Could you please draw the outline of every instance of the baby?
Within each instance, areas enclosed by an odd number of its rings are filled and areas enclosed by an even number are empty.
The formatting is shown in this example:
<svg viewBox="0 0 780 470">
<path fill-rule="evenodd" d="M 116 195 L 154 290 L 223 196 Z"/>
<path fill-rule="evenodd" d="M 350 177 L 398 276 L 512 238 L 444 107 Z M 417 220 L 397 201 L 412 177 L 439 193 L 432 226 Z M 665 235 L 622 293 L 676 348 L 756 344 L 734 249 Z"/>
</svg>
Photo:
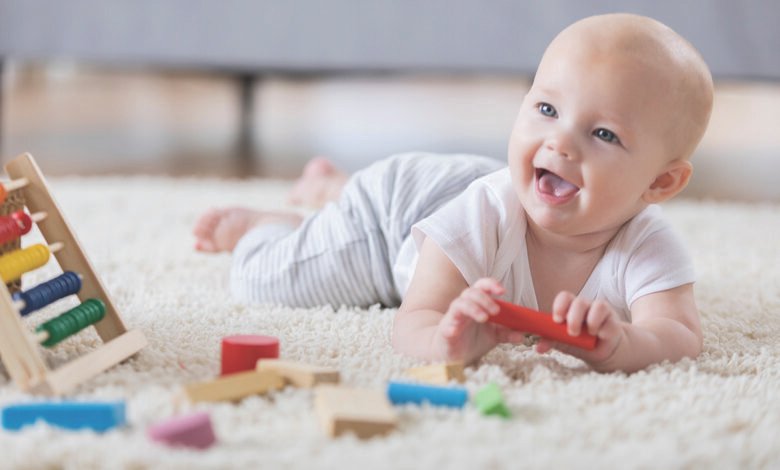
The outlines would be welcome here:
<svg viewBox="0 0 780 470">
<path fill-rule="evenodd" d="M 502 342 L 521 343 L 525 335 L 487 322 L 498 311 L 497 298 L 548 312 L 574 336 L 585 330 L 600 339 L 596 348 L 590 351 L 542 339 L 535 346 L 540 354 L 555 349 L 580 358 L 597 371 L 635 371 L 658 362 L 698 356 L 702 347 L 702 335 L 693 291 L 694 273 L 690 257 L 656 205 L 677 195 L 687 184 L 693 170 L 689 158 L 705 131 L 712 107 L 713 83 L 707 66 L 693 46 L 669 28 L 650 18 L 627 14 L 612 14 L 585 18 L 562 31 L 546 49 L 530 89 L 522 103 L 509 141 L 508 166 L 489 158 L 466 155 L 403 154 L 382 160 L 348 178 L 322 158 L 310 162 L 292 194 L 298 202 L 333 200 L 308 218 L 285 212 L 261 212 L 242 208 L 212 209 L 201 217 L 194 230 L 198 249 L 209 252 L 233 251 L 231 286 L 235 297 L 245 302 L 272 302 L 295 306 L 380 304 L 400 307 L 395 318 L 392 341 L 396 351 L 428 359 L 475 361 Z"/>
</svg>

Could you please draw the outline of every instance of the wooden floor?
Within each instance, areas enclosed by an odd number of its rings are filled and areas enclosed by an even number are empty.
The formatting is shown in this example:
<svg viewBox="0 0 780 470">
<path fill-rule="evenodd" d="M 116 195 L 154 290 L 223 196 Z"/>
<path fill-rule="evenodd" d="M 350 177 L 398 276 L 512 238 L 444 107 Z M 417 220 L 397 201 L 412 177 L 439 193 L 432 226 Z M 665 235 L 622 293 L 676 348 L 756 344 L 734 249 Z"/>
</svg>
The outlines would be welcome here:
<svg viewBox="0 0 780 470">
<path fill-rule="evenodd" d="M 31 152 L 48 174 L 139 174 L 249 176 L 263 174 L 262 161 L 258 151 L 240 143 L 240 88 L 236 80 L 224 75 L 194 74 L 165 74 L 136 71 L 63 67 L 26 67 L 6 69 L 3 86 L 2 157 L 6 159 L 25 151 Z"/>
<path fill-rule="evenodd" d="M 332 157 L 338 166 L 351 172 L 389 154 L 414 150 L 481 153 L 502 158 L 506 151 L 506 140 L 520 101 L 528 88 L 528 80 L 521 77 L 432 77 L 407 75 L 303 77 L 273 76 L 254 82 L 248 139 L 241 140 L 242 87 L 236 77 L 221 73 L 169 73 L 155 69 L 90 67 L 48 63 L 43 66 L 11 64 L 4 73 L 3 98 L 2 155 L 7 158 L 23 151 L 32 152 L 49 174 L 138 174 L 296 177 L 307 160 L 321 153 Z"/>
</svg>

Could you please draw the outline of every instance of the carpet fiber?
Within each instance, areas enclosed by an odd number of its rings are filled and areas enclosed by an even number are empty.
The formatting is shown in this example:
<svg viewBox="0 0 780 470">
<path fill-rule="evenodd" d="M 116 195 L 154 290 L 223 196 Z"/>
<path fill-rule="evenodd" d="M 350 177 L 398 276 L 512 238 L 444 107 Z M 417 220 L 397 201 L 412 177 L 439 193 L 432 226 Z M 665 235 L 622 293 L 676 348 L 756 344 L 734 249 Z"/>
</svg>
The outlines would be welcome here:
<svg viewBox="0 0 780 470">
<path fill-rule="evenodd" d="M 336 367 L 347 385 L 379 388 L 420 361 L 395 355 L 388 341 L 394 310 L 341 308 L 292 309 L 275 306 L 241 306 L 227 296 L 228 255 L 204 255 L 193 252 L 190 230 L 198 214 L 209 205 L 244 204 L 270 208 L 282 207 L 287 184 L 271 181 L 172 180 L 140 178 L 52 179 L 51 188 L 128 326 L 143 330 L 150 343 L 139 355 L 83 384 L 70 395 L 70 399 L 127 400 L 129 426 L 100 435 L 89 432 L 65 432 L 39 424 L 17 433 L 0 431 L 0 466 L 40 468 L 450 468 L 778 468 L 780 464 L 780 248 L 780 206 L 679 201 L 666 205 L 666 213 L 689 241 L 699 273 L 696 294 L 702 317 L 705 348 L 699 359 L 659 365 L 633 375 L 592 373 L 578 360 L 556 353 L 541 356 L 526 347 L 499 347 L 466 372 L 466 387 L 473 392 L 490 381 L 500 385 L 513 416 L 508 420 L 482 416 L 472 405 L 460 410 L 410 406 L 399 407 L 399 430 L 386 437 L 361 441 L 349 436 L 331 440 L 323 434 L 313 412 L 312 391 L 288 388 L 266 397 L 250 397 L 237 404 L 177 404 L 175 398 L 182 384 L 204 380 L 218 374 L 220 338 L 239 333 L 274 335 L 280 339 L 282 358 Z M 147 440 L 146 427 L 163 419 L 197 410 L 210 410 L 219 443 L 207 451 L 168 449 Z M 52 368 L 75 358 L 101 343 L 90 329 L 43 353 Z M 39 399 L 19 391 L 4 375 L 0 380 L 0 406 Z M 32 283 L 46 279 L 58 271 L 52 266 L 29 274 Z M 34 315 L 25 321 L 31 327 L 41 320 Z"/>
</svg>

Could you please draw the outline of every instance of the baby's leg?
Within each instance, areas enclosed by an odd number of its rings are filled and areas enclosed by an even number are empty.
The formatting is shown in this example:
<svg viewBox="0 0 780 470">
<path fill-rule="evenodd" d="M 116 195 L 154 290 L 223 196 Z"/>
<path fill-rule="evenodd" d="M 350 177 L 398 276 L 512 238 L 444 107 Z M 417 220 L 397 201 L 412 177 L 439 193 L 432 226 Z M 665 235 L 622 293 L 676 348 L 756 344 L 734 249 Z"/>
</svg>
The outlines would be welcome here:
<svg viewBox="0 0 780 470">
<path fill-rule="evenodd" d="M 289 194 L 288 200 L 289 204 L 317 208 L 322 208 L 326 203 L 337 200 L 350 175 L 335 167 L 332 162 L 323 157 L 315 157 L 306 164 L 300 177 L 296 182 Z"/>
<path fill-rule="evenodd" d="M 254 228 L 248 232 L 235 247 L 231 272 L 231 290 L 236 300 L 253 303 L 273 303 L 291 306 L 306 307 L 329 304 L 337 308 L 341 305 L 366 307 L 378 303 L 388 306 L 397 306 L 401 300 L 395 284 L 393 266 L 403 242 L 409 236 L 411 225 L 427 215 L 458 194 L 474 179 L 504 165 L 501 161 L 465 155 L 446 157 L 424 154 L 404 154 L 379 161 L 353 175 L 344 186 L 340 197 L 303 221 L 297 228 L 280 224 Z"/>
<path fill-rule="evenodd" d="M 392 279 L 391 262 L 395 257 L 389 248 L 385 235 L 385 225 L 377 211 L 396 188 L 391 183 L 389 188 L 381 183 L 393 179 L 396 158 L 391 158 L 373 164 L 349 178 L 343 186 L 335 184 L 341 195 L 307 218 L 296 228 L 281 226 L 266 226 L 250 230 L 235 247 L 231 272 L 231 291 L 236 300 L 251 303 L 274 303 L 298 307 L 330 305 L 336 308 L 342 305 L 366 307 L 378 303 L 389 306 L 399 305 L 400 300 Z M 303 183 L 309 177 L 316 180 L 315 172 L 309 164 L 308 176 L 301 177 L 301 191 L 308 191 Z M 311 192 L 310 196 L 320 197 L 323 193 Z"/>
<path fill-rule="evenodd" d="M 296 228 L 301 222 L 303 217 L 295 213 L 260 211 L 239 207 L 229 207 L 227 208 L 212 208 L 202 215 L 196 223 L 193 232 L 196 238 L 195 248 L 200 251 L 207 252 L 213 252 L 232 251 L 242 236 L 251 229 L 261 224 L 285 224 Z"/>
<path fill-rule="evenodd" d="M 296 228 L 279 224 L 258 226 L 248 232 L 235 247 L 230 278 L 231 290 L 235 299 L 246 303 L 270 303 L 298 307 L 311 307 L 321 305 L 333 305 L 367 306 L 377 303 L 394 304 L 398 302 L 388 275 L 388 262 L 382 241 L 381 233 L 377 230 L 366 230 L 363 219 L 353 217 L 353 211 L 337 204 L 328 204 L 321 210 L 307 218 Z"/>
<path fill-rule="evenodd" d="M 227 208 L 212 208 L 202 215 L 197 221 L 193 231 L 196 238 L 195 248 L 200 251 L 207 252 L 231 251 L 243 235 L 255 226 L 265 224 L 283 224 L 297 227 L 302 221 L 302 216 L 292 212 L 278 212 L 262 211 L 241 207 L 229 207 Z M 304 168 L 302 174 L 289 194 L 290 204 L 319 208 L 338 198 L 349 176 L 334 166 L 330 161 L 323 157 L 314 157 Z"/>
</svg>

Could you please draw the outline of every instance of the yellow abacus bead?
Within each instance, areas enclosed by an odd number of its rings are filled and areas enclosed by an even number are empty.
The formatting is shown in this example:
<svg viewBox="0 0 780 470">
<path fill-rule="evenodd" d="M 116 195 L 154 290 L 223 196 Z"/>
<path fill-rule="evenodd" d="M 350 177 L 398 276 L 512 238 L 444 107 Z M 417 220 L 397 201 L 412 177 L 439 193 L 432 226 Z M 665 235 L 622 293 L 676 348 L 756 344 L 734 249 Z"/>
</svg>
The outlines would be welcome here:
<svg viewBox="0 0 780 470">
<path fill-rule="evenodd" d="M 0 256 L 0 277 L 4 283 L 7 283 L 19 280 L 24 273 L 38 268 L 44 265 L 48 262 L 50 255 L 49 249 L 46 245 L 40 244 L 36 244 L 21 250 L 17 250 L 7 254 Z"/>
</svg>

